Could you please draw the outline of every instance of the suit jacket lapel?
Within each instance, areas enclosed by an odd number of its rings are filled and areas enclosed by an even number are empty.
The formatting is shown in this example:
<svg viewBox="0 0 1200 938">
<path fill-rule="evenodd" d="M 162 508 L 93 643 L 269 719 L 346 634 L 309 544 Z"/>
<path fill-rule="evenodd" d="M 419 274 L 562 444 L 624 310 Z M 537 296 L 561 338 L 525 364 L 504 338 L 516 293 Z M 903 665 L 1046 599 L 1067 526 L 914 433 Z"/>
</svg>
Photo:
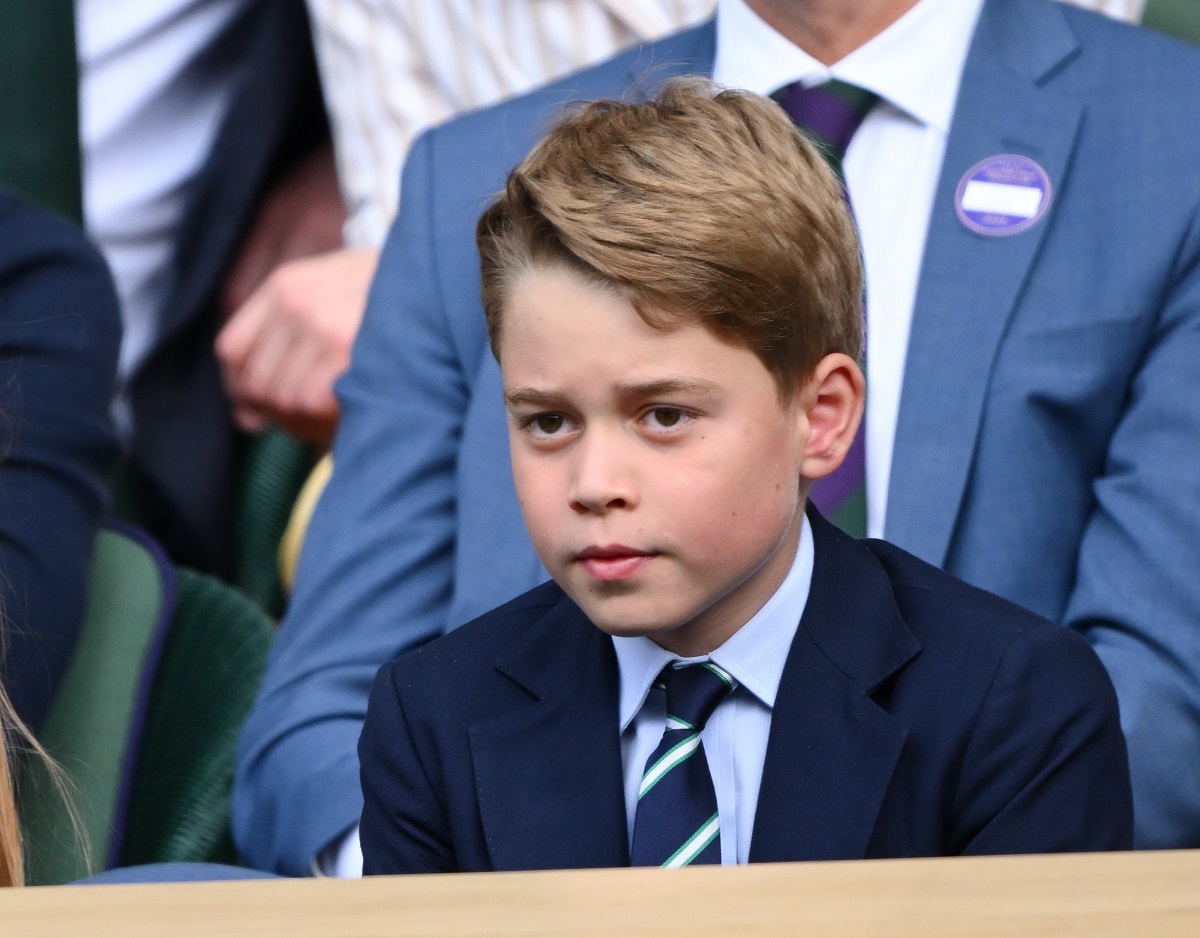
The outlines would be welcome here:
<svg viewBox="0 0 1200 938">
<path fill-rule="evenodd" d="M 899 616 L 887 576 L 866 547 L 843 534 L 810 509 L 816 557 L 808 601 L 787 660 L 774 707 L 750 853 L 751 862 L 863 858 L 908 731 L 870 698 L 871 692 L 916 655 L 921 647 Z"/>
<path fill-rule="evenodd" d="M 496 870 L 628 866 L 629 860 L 618 721 L 618 672 L 611 640 L 593 626 L 570 600 L 562 600 L 527 640 L 496 664 L 498 669 L 531 695 L 527 704 L 498 717 L 473 725 L 469 731 L 481 817 L 491 860 Z"/>
<path fill-rule="evenodd" d="M 968 476 L 995 355 L 1044 238 L 1054 219 L 1054 204 L 1034 227 L 1010 237 L 987 237 L 970 232 L 957 219 L 955 204 L 957 183 L 974 164 L 997 154 L 1019 154 L 1034 160 L 1048 173 L 1054 194 L 1064 190 L 1082 111 L 1081 103 L 1055 89 L 1054 75 L 1077 53 L 1077 43 L 1057 5 L 1036 0 L 990 0 L 984 6 L 964 71 L 933 208 L 911 330 L 894 450 L 885 537 L 935 565 L 945 561 Z"/>
</svg>

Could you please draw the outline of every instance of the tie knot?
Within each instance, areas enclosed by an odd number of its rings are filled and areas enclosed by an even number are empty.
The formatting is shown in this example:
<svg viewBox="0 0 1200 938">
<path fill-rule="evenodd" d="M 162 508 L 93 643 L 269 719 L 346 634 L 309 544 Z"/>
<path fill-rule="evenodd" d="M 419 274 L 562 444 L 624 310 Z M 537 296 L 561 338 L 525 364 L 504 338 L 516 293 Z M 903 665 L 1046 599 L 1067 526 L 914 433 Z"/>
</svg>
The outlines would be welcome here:
<svg viewBox="0 0 1200 938">
<path fill-rule="evenodd" d="M 729 674 L 711 661 L 677 668 L 669 666 L 660 675 L 662 683 L 665 688 L 668 718 L 668 729 L 690 729 L 700 733 L 717 706 L 733 690 L 733 681 Z M 684 724 L 677 727 L 674 723 Z"/>
<path fill-rule="evenodd" d="M 797 125 L 806 130 L 839 163 L 843 159 L 852 137 L 878 99 L 878 95 L 857 86 L 836 79 L 811 87 L 806 87 L 799 81 L 779 89 L 771 96 L 783 108 Z"/>
</svg>

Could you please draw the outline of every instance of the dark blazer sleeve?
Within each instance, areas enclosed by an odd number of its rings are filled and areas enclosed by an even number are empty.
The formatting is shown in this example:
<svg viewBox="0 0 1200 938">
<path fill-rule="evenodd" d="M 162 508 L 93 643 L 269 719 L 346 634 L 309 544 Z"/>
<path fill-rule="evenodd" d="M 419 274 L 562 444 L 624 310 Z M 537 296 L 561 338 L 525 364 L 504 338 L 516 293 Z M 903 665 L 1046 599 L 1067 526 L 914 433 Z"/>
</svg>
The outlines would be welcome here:
<svg viewBox="0 0 1200 938">
<path fill-rule="evenodd" d="M 451 844 L 446 806 L 431 778 L 430 767 L 421 758 L 400 702 L 395 664 L 388 664 L 379 671 L 371 691 L 367 715 L 358 749 L 364 802 L 360 831 L 365 875 L 387 873 L 454 872 L 459 868 Z M 424 748 L 427 760 L 433 750 Z"/>
<path fill-rule="evenodd" d="M 966 750 L 954 808 L 959 841 L 953 852 L 968 854 L 1043 853 L 1132 849 L 1133 810 L 1126 748 L 1113 687 L 1097 657 L 1078 635 L 1063 629 L 1023 630 L 1010 644 L 991 679 Z"/>
<path fill-rule="evenodd" d="M 99 255 L 74 226 L 0 191 L 0 460 L 0 578 L 5 638 L 3 680 L 19 715 L 36 728 L 44 717 L 76 641 L 83 613 L 87 571 L 95 535 L 105 503 L 107 478 L 118 456 L 118 443 L 109 417 L 121 331 L 117 301 L 109 272 Z"/>
</svg>

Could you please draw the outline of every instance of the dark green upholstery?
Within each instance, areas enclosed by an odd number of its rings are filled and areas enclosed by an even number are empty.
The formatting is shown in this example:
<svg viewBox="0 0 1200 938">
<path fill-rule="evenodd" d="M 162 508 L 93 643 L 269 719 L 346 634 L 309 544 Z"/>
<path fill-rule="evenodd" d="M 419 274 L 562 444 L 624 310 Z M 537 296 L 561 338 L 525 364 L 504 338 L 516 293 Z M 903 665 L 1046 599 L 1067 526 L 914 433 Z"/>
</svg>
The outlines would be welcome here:
<svg viewBox="0 0 1200 938">
<path fill-rule="evenodd" d="M 160 548 L 138 531 L 103 530 L 97 540 L 90 579 L 88 606 L 81 638 L 41 735 L 45 747 L 62 765 L 72 784 L 71 796 L 91 851 L 90 867 L 62 799 L 37 759 L 26 759 L 19 794 L 28 863 L 27 879 L 33 884 L 60 884 L 115 865 L 178 861 L 236 862 L 228 830 L 235 741 L 258 688 L 274 632 L 272 620 L 240 591 L 188 569 L 172 569 Z"/>
<path fill-rule="evenodd" d="M 243 464 L 239 503 L 235 525 L 235 584 L 273 617 L 282 615 L 285 599 L 278 572 L 278 549 L 296 498 L 316 461 L 316 454 L 305 444 L 281 429 L 272 427 L 249 442 Z"/>
<path fill-rule="evenodd" d="M 171 635 L 156 674 L 133 780 L 129 813 L 120 860 L 121 865 L 182 861 L 238 862 L 229 837 L 229 809 L 235 746 L 240 727 L 256 694 L 274 632 L 271 620 L 241 593 L 207 576 L 185 569 L 176 570 L 177 600 Z"/>
<path fill-rule="evenodd" d="M 1195 44 L 1200 45 L 1200 0 L 1148 0 L 1144 11 L 1142 23 L 1147 27 Z"/>
<path fill-rule="evenodd" d="M 59 761 L 72 783 L 71 796 L 96 869 L 110 862 L 114 836 L 124 809 L 126 778 L 137 743 L 143 689 L 148 689 L 166 633 L 173 596 L 173 573 L 164 556 L 129 533 L 104 529 L 98 535 L 90 573 L 88 600 L 83 627 L 71 664 L 39 736 L 47 751 Z M 19 796 L 28 865 L 27 878 L 31 884 L 61 884 L 88 874 L 89 866 L 63 800 L 39 761 L 27 758 L 20 783 Z"/>
<path fill-rule="evenodd" d="M 0 183 L 78 223 L 82 218 L 75 10 L 71 0 L 0 0 Z"/>
</svg>

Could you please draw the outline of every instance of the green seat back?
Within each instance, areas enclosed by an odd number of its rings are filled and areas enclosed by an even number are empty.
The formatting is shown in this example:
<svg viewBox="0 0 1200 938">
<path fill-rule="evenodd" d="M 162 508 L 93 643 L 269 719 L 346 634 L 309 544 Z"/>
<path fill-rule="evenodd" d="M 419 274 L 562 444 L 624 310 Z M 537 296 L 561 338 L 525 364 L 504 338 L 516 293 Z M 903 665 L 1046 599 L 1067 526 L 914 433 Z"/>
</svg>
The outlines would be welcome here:
<svg viewBox="0 0 1200 938">
<path fill-rule="evenodd" d="M 239 502 L 235 523 L 235 584 L 271 615 L 277 617 L 282 614 L 285 598 L 279 576 L 278 563 L 279 546 L 295 501 L 316 460 L 316 454 L 305 444 L 281 429 L 272 427 L 249 442 L 243 463 Z"/>
<path fill-rule="evenodd" d="M 1200 0 L 1148 0 L 1144 12 L 1142 22 L 1144 26 L 1195 44 L 1200 45 Z"/>
<path fill-rule="evenodd" d="M 239 731 L 257 692 L 274 632 L 271 619 L 241 593 L 208 576 L 178 568 L 176 609 L 169 638 L 154 683 L 135 770 L 120 865 L 182 861 L 237 862 L 228 831 L 235 748 Z"/>
<path fill-rule="evenodd" d="M 123 811 L 132 756 L 136 749 L 143 700 L 166 633 L 173 588 L 172 572 L 163 555 L 130 533 L 104 529 L 98 535 L 91 568 L 85 620 L 74 654 L 39 737 L 47 750 L 61 764 L 72 784 L 71 794 L 95 867 L 108 866 Z M 61 797 L 39 762 L 27 758 L 20 784 L 20 801 L 28 864 L 27 879 L 34 884 L 62 884 L 89 873 L 88 862 Z"/>
</svg>

